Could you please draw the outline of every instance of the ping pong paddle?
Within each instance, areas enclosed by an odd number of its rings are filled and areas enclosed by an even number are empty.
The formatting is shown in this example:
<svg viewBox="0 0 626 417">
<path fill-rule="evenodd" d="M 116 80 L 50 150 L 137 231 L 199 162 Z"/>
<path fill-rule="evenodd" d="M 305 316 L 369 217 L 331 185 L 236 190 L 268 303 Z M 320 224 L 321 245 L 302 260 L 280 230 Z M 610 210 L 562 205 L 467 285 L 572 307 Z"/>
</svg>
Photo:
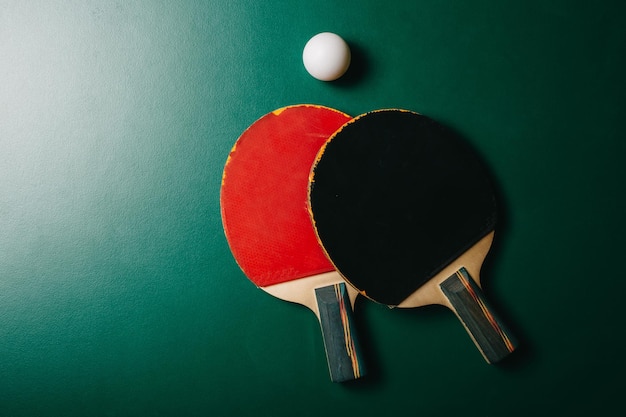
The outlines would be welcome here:
<svg viewBox="0 0 626 417">
<path fill-rule="evenodd" d="M 480 269 L 493 241 L 497 210 L 493 187 L 488 174 L 478 158 L 461 138 L 434 120 L 411 111 L 391 109 L 371 112 L 354 118 L 335 133 L 321 149 L 312 170 L 309 188 L 309 208 L 316 233 L 327 255 L 341 275 L 365 296 L 380 303 L 404 308 L 435 304 L 447 306 L 454 311 L 489 364 L 499 361 L 515 349 L 516 341 L 488 304 L 480 287 Z"/>
<path fill-rule="evenodd" d="M 247 277 L 261 289 L 281 299 L 305 305 L 313 311 L 320 321 L 331 380 L 341 382 L 358 378 L 365 373 L 353 322 L 353 310 L 357 291 L 345 283 L 326 257 L 318 242 L 309 217 L 307 205 L 307 192 L 310 169 L 320 148 L 331 134 L 351 118 L 346 114 L 326 107 L 310 105 L 296 105 L 275 110 L 256 121 L 239 137 L 231 151 L 224 168 L 220 199 L 222 219 L 226 237 L 235 259 Z"/>
</svg>

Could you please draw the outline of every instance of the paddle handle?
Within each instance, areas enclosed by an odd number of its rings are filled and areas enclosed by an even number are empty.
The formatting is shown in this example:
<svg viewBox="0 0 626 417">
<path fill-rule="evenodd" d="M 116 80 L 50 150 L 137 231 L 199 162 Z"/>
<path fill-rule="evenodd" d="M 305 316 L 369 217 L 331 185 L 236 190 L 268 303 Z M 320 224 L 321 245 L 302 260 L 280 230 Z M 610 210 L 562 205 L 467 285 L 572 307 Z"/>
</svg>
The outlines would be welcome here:
<svg viewBox="0 0 626 417">
<path fill-rule="evenodd" d="M 492 363 L 498 362 L 516 349 L 517 342 L 510 332 L 494 312 L 487 302 L 480 288 L 470 276 L 465 268 L 462 268 L 441 283 L 440 287 L 447 300 L 487 362 Z"/>
<path fill-rule="evenodd" d="M 345 282 L 315 289 L 316 299 L 327 358 L 331 378 L 332 382 L 342 382 L 357 379 L 365 374 L 362 356 L 355 329 L 352 308 Z"/>
</svg>

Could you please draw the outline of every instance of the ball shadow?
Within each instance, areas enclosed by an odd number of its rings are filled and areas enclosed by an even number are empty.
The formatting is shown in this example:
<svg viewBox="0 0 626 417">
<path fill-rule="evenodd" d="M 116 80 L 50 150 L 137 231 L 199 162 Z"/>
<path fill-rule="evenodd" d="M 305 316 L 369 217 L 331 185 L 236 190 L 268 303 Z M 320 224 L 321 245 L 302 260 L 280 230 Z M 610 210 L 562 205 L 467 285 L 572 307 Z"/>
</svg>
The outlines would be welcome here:
<svg viewBox="0 0 626 417">
<path fill-rule="evenodd" d="M 351 63 L 346 73 L 340 78 L 331 83 L 333 86 L 341 88 L 347 88 L 355 86 L 364 80 L 370 72 L 371 66 L 370 62 L 364 49 L 358 44 L 348 41 L 351 53 Z"/>
</svg>

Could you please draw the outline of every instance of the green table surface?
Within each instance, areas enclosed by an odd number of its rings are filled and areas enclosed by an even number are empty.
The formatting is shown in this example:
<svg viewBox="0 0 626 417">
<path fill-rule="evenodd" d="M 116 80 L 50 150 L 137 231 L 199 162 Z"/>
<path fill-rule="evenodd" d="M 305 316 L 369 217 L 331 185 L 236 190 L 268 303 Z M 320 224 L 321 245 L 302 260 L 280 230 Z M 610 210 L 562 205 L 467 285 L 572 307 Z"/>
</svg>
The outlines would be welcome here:
<svg viewBox="0 0 626 417">
<path fill-rule="evenodd" d="M 626 285 L 621 267 L 625 258 L 626 100 L 626 3 L 621 1 L 511 0 L 449 1 L 377 0 L 38 1 L 0 1 L 0 416 L 335 416 L 344 415 L 485 416 L 604 415 L 622 405 L 625 336 L 623 302 Z M 322 104 L 355 115 L 379 108 L 399 107 L 430 115 L 461 133 L 479 152 L 497 180 L 502 210 L 496 245 L 483 270 L 484 290 L 521 341 L 520 349 L 499 366 L 486 364 L 453 314 L 440 306 L 398 311 L 366 301 L 356 303 L 356 316 L 370 372 L 367 378 L 347 384 L 330 383 L 318 323 L 306 308 L 277 300 L 254 287 L 237 267 L 223 235 L 218 196 L 223 166 L 234 140 L 257 118 L 279 107 L 301 103 Z M 354 57 L 349 73 L 337 82 L 323 83 L 307 75 L 301 60 L 302 47 L 311 36 L 324 30 L 338 33 L 350 43 Z"/>
</svg>

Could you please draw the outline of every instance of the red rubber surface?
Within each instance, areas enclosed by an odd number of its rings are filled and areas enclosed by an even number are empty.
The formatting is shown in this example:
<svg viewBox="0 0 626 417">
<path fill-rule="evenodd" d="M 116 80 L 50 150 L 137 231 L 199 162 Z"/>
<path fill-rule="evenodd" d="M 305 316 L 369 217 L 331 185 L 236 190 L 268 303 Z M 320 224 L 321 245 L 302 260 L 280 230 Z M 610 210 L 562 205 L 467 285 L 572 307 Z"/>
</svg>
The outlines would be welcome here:
<svg viewBox="0 0 626 417">
<path fill-rule="evenodd" d="M 307 206 L 307 190 L 310 171 L 320 148 L 333 133 L 351 118 L 345 114 L 329 108 L 309 105 L 300 105 L 280 109 L 266 115 L 251 125 L 240 137 L 231 151 L 224 170 L 221 191 L 221 205 L 222 219 L 226 236 L 235 259 L 248 278 L 261 287 L 272 285 L 334 270 L 322 250 L 312 226 Z"/>
</svg>

